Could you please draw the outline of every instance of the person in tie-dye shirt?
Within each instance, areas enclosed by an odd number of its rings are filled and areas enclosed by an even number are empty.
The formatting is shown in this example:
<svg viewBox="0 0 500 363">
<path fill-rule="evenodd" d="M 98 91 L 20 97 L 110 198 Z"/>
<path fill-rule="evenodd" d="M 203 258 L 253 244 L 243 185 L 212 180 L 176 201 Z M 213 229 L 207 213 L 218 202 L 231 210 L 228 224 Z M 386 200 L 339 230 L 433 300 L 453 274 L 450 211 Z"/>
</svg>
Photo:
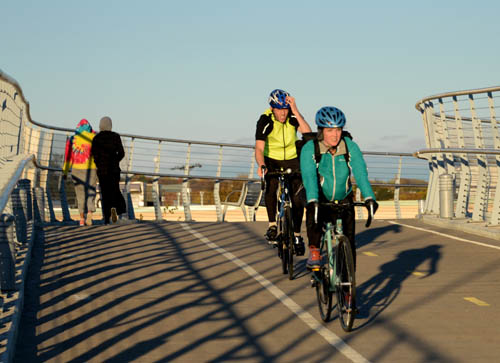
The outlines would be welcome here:
<svg viewBox="0 0 500 363">
<path fill-rule="evenodd" d="M 92 213 L 96 211 L 95 204 L 96 188 L 97 180 L 96 167 L 91 153 L 92 141 L 95 135 L 90 124 L 86 119 L 82 119 L 78 124 L 74 135 L 68 138 L 66 143 L 65 154 L 63 169 L 63 177 L 66 178 L 70 170 L 75 189 L 80 217 L 80 225 L 92 225 Z"/>
</svg>

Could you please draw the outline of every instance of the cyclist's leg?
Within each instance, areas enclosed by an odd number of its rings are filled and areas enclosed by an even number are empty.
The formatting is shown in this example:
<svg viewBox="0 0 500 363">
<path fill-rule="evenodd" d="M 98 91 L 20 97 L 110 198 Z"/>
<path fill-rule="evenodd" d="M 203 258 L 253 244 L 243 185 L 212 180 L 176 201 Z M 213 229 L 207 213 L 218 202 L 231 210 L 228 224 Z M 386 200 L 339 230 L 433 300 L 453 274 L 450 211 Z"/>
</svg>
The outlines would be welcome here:
<svg viewBox="0 0 500 363">
<path fill-rule="evenodd" d="M 349 210 L 344 213 L 342 220 L 344 233 L 349 240 L 353 257 L 354 271 L 356 271 L 356 255 L 355 232 L 355 216 L 354 205 Z"/>
<path fill-rule="evenodd" d="M 321 261 L 321 256 L 319 256 L 319 251 L 322 229 L 322 214 L 318 212 L 318 223 L 315 223 L 314 216 L 315 212 L 314 205 L 308 205 L 306 209 L 306 223 L 307 233 L 309 244 L 309 257 L 307 261 L 307 268 L 319 268 Z"/>
<path fill-rule="evenodd" d="M 292 198 L 293 208 L 294 232 L 299 233 L 301 232 L 301 228 L 304 212 L 306 195 L 305 197 L 305 190 L 302 184 L 302 180 L 300 176 L 296 176 L 291 180 Z"/>
<path fill-rule="evenodd" d="M 301 235 L 301 230 L 302 222 L 304 214 L 305 202 L 305 191 L 302 185 L 302 181 L 300 176 L 295 178 L 292 182 L 293 183 L 292 190 L 292 204 L 293 202 L 292 214 L 294 230 L 294 241 L 296 248 L 297 255 L 302 256 L 305 252 L 305 247 L 304 240 Z"/>
<path fill-rule="evenodd" d="M 295 175 L 290 178 L 290 195 L 292 200 L 293 206 L 292 212 L 293 214 L 294 227 L 294 231 L 297 235 L 301 233 L 301 228 L 304 212 L 306 196 L 305 195 L 305 191 L 302 184 L 302 177 L 299 175 Z M 300 169 L 300 162 L 298 158 L 293 159 L 285 161 L 287 169 L 288 167 L 295 171 Z"/>
<path fill-rule="evenodd" d="M 266 186 L 265 195 L 264 195 L 268 217 L 270 227 L 266 233 L 266 237 L 270 240 L 275 240 L 277 233 L 276 223 L 277 205 L 277 191 L 279 182 L 278 178 L 265 175 Z M 269 172 L 276 171 L 277 167 L 279 169 L 277 161 L 266 157 L 265 161 L 268 171 Z"/>
</svg>

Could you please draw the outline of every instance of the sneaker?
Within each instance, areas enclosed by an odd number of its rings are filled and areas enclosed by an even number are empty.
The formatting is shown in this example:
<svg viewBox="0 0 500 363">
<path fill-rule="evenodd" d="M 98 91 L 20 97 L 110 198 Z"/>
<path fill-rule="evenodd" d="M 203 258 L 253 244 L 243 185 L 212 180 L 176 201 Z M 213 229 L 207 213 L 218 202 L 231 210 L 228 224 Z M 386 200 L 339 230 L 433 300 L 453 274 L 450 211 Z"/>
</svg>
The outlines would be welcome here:
<svg viewBox="0 0 500 363">
<path fill-rule="evenodd" d="M 116 223 L 118 219 L 118 214 L 117 216 L 116 208 L 111 208 L 111 219 L 112 223 Z"/>
<path fill-rule="evenodd" d="M 270 243 L 275 241 L 277 237 L 277 226 L 275 225 L 269 227 L 265 235 L 266 238 Z"/>
<path fill-rule="evenodd" d="M 294 241 L 294 246 L 295 252 L 297 256 L 303 256 L 305 252 L 305 247 L 303 239 L 301 236 L 295 236 Z"/>
<path fill-rule="evenodd" d="M 321 262 L 319 250 L 318 248 L 311 246 L 309 248 L 310 252 L 309 257 L 306 264 L 307 268 L 312 270 L 320 268 L 320 264 Z"/>
<path fill-rule="evenodd" d="M 90 214 L 88 214 L 86 219 L 85 221 L 85 225 L 90 226 L 92 226 L 93 222 L 92 221 L 92 215 Z"/>
</svg>

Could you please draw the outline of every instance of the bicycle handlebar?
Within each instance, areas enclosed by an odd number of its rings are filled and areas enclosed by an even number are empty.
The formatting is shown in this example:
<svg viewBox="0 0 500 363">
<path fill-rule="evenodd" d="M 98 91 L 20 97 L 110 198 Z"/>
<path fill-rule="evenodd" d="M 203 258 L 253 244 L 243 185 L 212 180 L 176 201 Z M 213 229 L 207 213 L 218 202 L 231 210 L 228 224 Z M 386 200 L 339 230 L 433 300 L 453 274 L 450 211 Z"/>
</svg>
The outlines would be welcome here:
<svg viewBox="0 0 500 363">
<path fill-rule="evenodd" d="M 278 176 L 297 175 L 301 175 L 300 171 L 291 169 L 292 168 L 288 168 L 284 170 L 279 170 L 268 172 L 266 174 L 267 167 L 263 165 L 261 167 L 261 190 L 265 190 L 265 180 L 264 175 L 273 176 Z"/>
<path fill-rule="evenodd" d="M 368 216 L 367 221 L 365 225 L 368 228 L 371 224 L 373 217 L 374 213 L 372 204 L 369 206 L 362 202 L 352 202 L 348 201 L 346 202 L 342 202 L 338 203 L 332 202 L 324 202 L 320 203 L 321 205 L 331 207 L 338 209 L 349 208 L 347 207 L 355 206 L 359 206 L 367 208 L 368 212 Z M 315 204 L 314 223 L 317 224 L 318 220 L 318 209 L 319 204 L 317 203 Z"/>
</svg>

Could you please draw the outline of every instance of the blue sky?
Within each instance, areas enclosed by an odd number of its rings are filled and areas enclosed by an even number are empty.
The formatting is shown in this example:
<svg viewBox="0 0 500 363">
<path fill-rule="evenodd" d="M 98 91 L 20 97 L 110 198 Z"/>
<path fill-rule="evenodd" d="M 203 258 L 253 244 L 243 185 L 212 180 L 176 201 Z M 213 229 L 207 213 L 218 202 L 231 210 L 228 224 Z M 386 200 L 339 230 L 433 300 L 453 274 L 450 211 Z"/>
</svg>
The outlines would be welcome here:
<svg viewBox="0 0 500 363">
<path fill-rule="evenodd" d="M 272 89 L 283 88 L 295 96 L 301 112 L 313 126 L 315 113 L 321 106 L 333 105 L 343 109 L 348 119 L 347 126 L 363 150 L 378 151 L 414 151 L 425 146 L 421 117 L 413 106 L 420 98 L 445 91 L 487 87 L 500 84 L 500 57 L 498 17 L 500 6 L 499 1 L 424 1 L 407 3 L 400 1 L 360 1 L 351 3 L 334 1 L 134 1 L 32 1 L 3 1 L 0 58 L 0 68 L 19 82 L 31 107 L 32 118 L 42 123 L 73 128 L 81 118 L 87 118 L 96 128 L 101 115 L 112 116 L 115 131 L 150 136 L 253 144 L 256 120 L 267 107 L 267 96 Z"/>
</svg>

